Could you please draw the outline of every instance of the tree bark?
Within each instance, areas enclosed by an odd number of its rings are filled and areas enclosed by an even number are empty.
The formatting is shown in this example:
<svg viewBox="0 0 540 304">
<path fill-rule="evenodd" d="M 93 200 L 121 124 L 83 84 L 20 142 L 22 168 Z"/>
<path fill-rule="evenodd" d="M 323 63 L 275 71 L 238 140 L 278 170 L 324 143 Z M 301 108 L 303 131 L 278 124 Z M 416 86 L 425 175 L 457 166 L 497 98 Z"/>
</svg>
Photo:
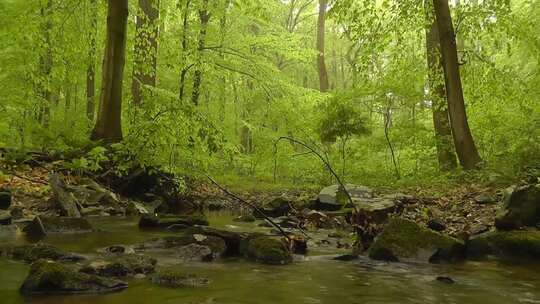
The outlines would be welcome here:
<svg viewBox="0 0 540 304">
<path fill-rule="evenodd" d="M 157 22 L 159 15 L 159 10 L 160 0 L 139 0 L 139 13 L 136 19 L 136 34 L 134 46 L 134 66 L 133 70 L 131 91 L 134 105 L 137 107 L 141 105 L 143 101 L 143 93 L 141 88 L 145 86 L 155 87 L 156 81 L 157 56 L 159 28 Z"/>
<path fill-rule="evenodd" d="M 206 41 L 207 26 L 210 18 L 210 14 L 208 11 L 208 0 L 203 0 L 201 9 L 199 9 L 200 28 L 198 42 L 198 57 L 196 67 L 194 74 L 193 85 L 192 98 L 192 102 L 194 105 L 198 105 L 199 101 L 201 82 L 202 84 L 202 53 L 204 49 Z"/>
<path fill-rule="evenodd" d="M 468 123 L 461 81 L 458 61 L 456 41 L 448 1 L 449 0 L 433 0 L 439 34 L 444 72 L 445 76 L 445 82 L 449 113 L 454 143 L 460 163 L 464 169 L 468 170 L 476 168 L 481 161 L 481 159 L 474 142 Z"/>
<path fill-rule="evenodd" d="M 437 152 L 439 167 L 441 171 L 448 171 L 456 168 L 457 164 L 452 139 L 452 134 L 449 117 L 448 108 L 446 105 L 446 93 L 443 80 L 444 74 L 442 66 L 440 43 L 438 29 L 432 5 L 429 0 L 424 0 L 426 19 L 428 26 L 426 29 L 426 44 L 428 75 L 429 96 L 432 103 L 432 112 L 435 134 Z"/>
<path fill-rule="evenodd" d="M 47 0 L 45 6 L 41 8 L 41 18 L 43 18 L 43 22 L 41 26 L 43 48 L 41 51 L 39 59 L 39 73 L 41 78 L 38 83 L 38 96 L 40 97 L 40 101 L 38 109 L 38 120 L 42 123 L 43 127 L 48 128 L 50 121 L 50 109 L 52 101 L 51 82 L 51 74 L 53 61 L 53 57 L 51 41 L 52 20 L 53 6 L 53 0 Z"/>
<path fill-rule="evenodd" d="M 86 109 L 86 113 L 87 119 L 91 122 L 93 122 L 95 113 L 95 72 L 96 50 L 97 21 L 97 0 L 90 0 L 90 15 L 91 20 L 90 29 L 88 33 L 89 37 L 89 42 L 88 61 L 86 79 L 86 96 L 87 100 Z"/>
<path fill-rule="evenodd" d="M 328 74 L 325 63 L 325 23 L 327 4 L 327 0 L 319 0 L 319 8 L 317 30 L 317 40 L 316 45 L 318 53 L 317 60 L 319 80 L 319 86 L 321 92 L 327 92 L 329 88 Z"/>
<path fill-rule="evenodd" d="M 124 64 L 125 64 L 125 53 L 128 10 L 128 0 L 108 0 L 108 7 L 107 30 L 107 37 L 102 72 L 102 78 L 100 104 L 97 121 L 91 136 L 91 140 L 103 140 L 108 143 L 118 142 L 122 140 L 121 119 L 122 89 Z"/>
<path fill-rule="evenodd" d="M 183 100 L 185 88 L 185 79 L 190 66 L 187 65 L 187 47 L 188 49 L 187 33 L 189 25 L 189 11 L 191 0 L 187 0 L 185 6 L 183 14 L 183 24 L 181 48 L 182 50 L 182 62 L 183 66 L 180 73 L 179 90 L 179 97 L 180 101 Z"/>
</svg>

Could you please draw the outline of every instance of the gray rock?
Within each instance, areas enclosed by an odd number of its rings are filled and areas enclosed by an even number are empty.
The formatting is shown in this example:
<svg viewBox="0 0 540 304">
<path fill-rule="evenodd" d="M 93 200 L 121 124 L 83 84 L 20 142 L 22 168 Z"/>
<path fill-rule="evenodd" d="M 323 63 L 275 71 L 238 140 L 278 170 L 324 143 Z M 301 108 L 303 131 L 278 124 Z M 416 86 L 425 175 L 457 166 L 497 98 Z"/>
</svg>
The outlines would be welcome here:
<svg viewBox="0 0 540 304">
<path fill-rule="evenodd" d="M 214 257 L 220 256 L 226 251 L 226 245 L 224 240 L 218 237 L 209 235 L 195 234 L 188 234 L 180 236 L 171 236 L 160 238 L 156 238 L 134 246 L 135 251 L 156 250 L 170 250 L 174 253 L 178 251 L 179 248 L 192 244 L 196 244 L 210 248 Z"/>
<path fill-rule="evenodd" d="M 41 294 L 90 294 L 111 292 L 123 290 L 128 287 L 127 283 L 116 279 L 106 278 L 79 272 L 72 267 L 55 262 L 46 260 L 39 260 L 31 265 L 30 270 L 20 289 L 21 293 L 26 295 Z"/>
<path fill-rule="evenodd" d="M 10 212 L 11 211 L 8 211 L 0 210 L 0 225 L 10 225 L 12 222 L 12 216 Z"/>
<path fill-rule="evenodd" d="M 216 253 L 212 251 L 210 247 L 193 243 L 178 248 L 176 251 L 176 255 L 180 260 L 185 261 L 197 261 L 208 262 L 212 261 L 217 258 Z"/>
<path fill-rule="evenodd" d="M 49 178 L 49 182 L 53 193 L 52 199 L 59 210 L 61 215 L 69 217 L 77 218 L 82 217 L 78 207 L 76 198 L 67 188 L 65 183 L 58 174 L 51 174 Z"/>
<path fill-rule="evenodd" d="M 291 209 L 292 200 L 291 201 L 284 197 L 277 197 L 263 205 L 263 206 L 259 208 L 258 207 L 259 211 L 255 210 L 253 212 L 253 216 L 257 218 L 263 218 L 263 214 L 268 217 L 278 217 L 287 215 Z"/>
<path fill-rule="evenodd" d="M 540 223 L 540 185 L 528 185 L 526 186 L 516 187 L 505 190 L 504 201 L 504 208 L 499 213 L 496 218 L 495 225 L 499 230 L 510 230 L 528 226 L 529 227 L 537 227 Z"/>
<path fill-rule="evenodd" d="M 488 204 L 497 202 L 497 199 L 493 196 L 486 193 L 482 193 L 474 197 L 474 201 L 479 204 Z"/>
<path fill-rule="evenodd" d="M 320 192 L 315 203 L 311 207 L 311 209 L 317 210 L 334 211 L 338 210 L 345 206 L 349 204 L 347 194 L 343 191 L 339 191 L 339 185 L 334 185 L 323 188 Z M 371 199 L 374 197 L 373 192 L 370 188 L 362 186 L 347 184 L 345 188 L 350 195 L 353 200 L 353 202 L 365 199 Z M 349 205 L 348 205 L 348 207 L 353 207 Z"/>
<path fill-rule="evenodd" d="M 85 273 L 107 277 L 114 277 L 119 278 L 131 276 L 138 274 L 148 274 L 154 271 L 157 261 L 156 259 L 142 255 L 130 254 L 125 254 L 123 255 L 119 255 L 112 257 L 108 257 L 93 261 L 82 267 L 80 271 Z"/>
</svg>

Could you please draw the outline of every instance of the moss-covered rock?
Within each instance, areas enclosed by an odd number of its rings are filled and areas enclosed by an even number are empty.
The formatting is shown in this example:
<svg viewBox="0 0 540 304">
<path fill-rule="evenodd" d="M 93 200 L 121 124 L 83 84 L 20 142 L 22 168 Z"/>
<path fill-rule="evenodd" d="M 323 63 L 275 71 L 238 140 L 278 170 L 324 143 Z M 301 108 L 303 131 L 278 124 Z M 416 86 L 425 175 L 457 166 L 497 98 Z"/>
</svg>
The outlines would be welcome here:
<svg viewBox="0 0 540 304">
<path fill-rule="evenodd" d="M 490 232 L 479 235 L 470 239 L 467 244 L 467 257 L 474 259 L 478 259 L 490 255 L 506 258 L 527 258 L 540 260 L 540 231 L 534 230 L 528 231 L 506 231 Z"/>
<path fill-rule="evenodd" d="M 114 279 L 100 277 L 95 275 L 91 275 L 79 272 L 66 265 L 46 260 L 40 260 L 35 262 L 31 265 L 29 273 L 22 285 L 19 291 L 23 294 L 70 294 L 93 293 L 99 293 L 119 291 L 128 287 L 127 283 Z"/>
<path fill-rule="evenodd" d="M 218 229 L 212 227 L 200 226 L 196 226 L 184 230 L 184 233 L 189 234 L 199 234 L 217 237 L 223 239 L 226 245 L 226 249 L 223 255 L 230 256 L 237 256 L 242 254 L 242 243 L 250 237 L 252 233 L 239 232 L 235 232 L 226 230 Z"/>
<path fill-rule="evenodd" d="M 152 276 L 152 282 L 157 285 L 167 287 L 179 288 L 190 287 L 200 287 L 208 285 L 209 281 L 207 278 L 203 278 L 193 274 L 186 274 L 176 271 L 169 270 L 165 271 L 161 271 Z"/>
<path fill-rule="evenodd" d="M 181 216 L 158 216 L 146 214 L 148 215 L 142 215 L 139 221 L 139 229 L 166 229 L 172 226 L 183 226 L 188 227 L 198 225 L 205 226 L 209 226 L 208 220 L 202 214 L 198 214 Z"/>
<path fill-rule="evenodd" d="M 505 191 L 504 200 L 504 207 L 497 216 L 495 224 L 498 230 L 509 230 L 516 229 L 527 226 L 534 227 L 540 225 L 540 185 L 528 185 L 526 186 L 510 188 Z"/>
<path fill-rule="evenodd" d="M 383 232 L 378 235 L 369 249 L 369 256 L 374 259 L 392 261 L 403 261 L 412 260 L 430 262 L 451 261 L 463 258 L 464 254 L 464 244 L 458 240 L 418 225 L 414 222 L 404 219 L 396 218 L 392 218 L 384 228 Z"/>
<path fill-rule="evenodd" d="M 256 220 L 255 216 L 251 215 L 252 214 L 248 214 L 246 215 L 241 215 L 237 217 L 234 218 L 233 221 L 238 222 L 254 222 Z"/>
<path fill-rule="evenodd" d="M 119 278 L 123 277 L 132 276 L 139 274 L 148 274 L 153 272 L 157 263 L 156 259 L 141 255 L 128 254 L 124 255 L 120 255 L 113 257 L 108 257 L 104 259 L 94 261 L 82 267 L 80 271 L 85 273 L 108 277 L 115 277 Z"/>
<path fill-rule="evenodd" d="M 75 262 L 84 260 L 85 258 L 81 256 L 75 254 L 69 253 L 64 252 L 57 248 L 53 246 L 46 244 L 38 243 L 40 244 L 13 246 L 11 246 L 0 248 L 0 251 L 4 257 L 5 256 L 12 258 L 16 260 L 21 260 L 30 263 L 41 259 L 45 259 L 49 260 L 67 262 Z"/>
<path fill-rule="evenodd" d="M 287 215 L 291 209 L 292 201 L 284 197 L 277 197 L 266 203 L 262 205 L 262 207 L 257 209 L 260 211 L 254 210 L 252 215 L 257 218 L 264 218 L 263 214 L 268 217 L 278 217 Z"/>
<path fill-rule="evenodd" d="M 63 233 L 86 233 L 94 231 L 93 227 L 86 219 L 82 218 L 58 217 L 54 217 L 36 216 L 33 221 L 28 224 L 23 230 L 30 238 L 38 239 L 44 237 L 48 234 Z"/>
<path fill-rule="evenodd" d="M 287 264 L 292 262 L 292 257 L 291 253 L 285 244 L 281 241 L 275 238 L 270 237 L 266 236 L 258 236 L 252 238 L 248 240 L 246 252 L 247 257 L 259 262 L 267 264 Z"/>
</svg>

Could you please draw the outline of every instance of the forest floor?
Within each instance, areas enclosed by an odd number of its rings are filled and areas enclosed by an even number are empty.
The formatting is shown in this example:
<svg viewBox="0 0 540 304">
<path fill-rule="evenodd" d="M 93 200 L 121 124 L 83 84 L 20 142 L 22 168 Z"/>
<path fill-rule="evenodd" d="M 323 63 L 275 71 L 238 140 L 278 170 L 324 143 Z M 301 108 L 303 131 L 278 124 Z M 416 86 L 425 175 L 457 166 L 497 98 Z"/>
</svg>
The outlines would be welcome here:
<svg viewBox="0 0 540 304">
<path fill-rule="evenodd" d="M 502 196 L 504 187 L 481 184 L 468 183 L 459 185 L 453 185 L 444 189 L 418 186 L 405 189 L 375 189 L 376 193 L 384 194 L 393 193 L 401 193 L 409 196 L 400 216 L 413 220 L 419 224 L 426 225 L 432 220 L 445 226 L 445 232 L 453 236 L 464 239 L 472 235 L 487 231 L 493 227 L 496 214 L 501 206 Z M 50 202 L 51 191 L 49 184 L 49 173 L 55 169 L 55 163 L 49 163 L 37 167 L 21 166 L 11 170 L 0 178 L 0 188 L 6 187 L 12 189 L 12 205 L 22 211 L 22 217 L 27 219 L 40 214 L 47 214 L 54 215 L 55 211 Z M 317 195 L 318 190 L 314 187 L 309 189 L 293 189 L 281 190 L 277 188 L 271 189 L 237 191 L 236 194 L 248 201 L 260 205 L 278 196 L 285 196 L 297 203 L 295 208 L 300 209 Z M 246 208 L 224 194 L 214 185 L 207 183 L 198 183 L 190 195 L 204 201 L 212 200 L 221 204 L 226 208 L 240 211 Z M 76 183 L 79 177 L 71 175 L 65 175 L 66 183 Z"/>
</svg>

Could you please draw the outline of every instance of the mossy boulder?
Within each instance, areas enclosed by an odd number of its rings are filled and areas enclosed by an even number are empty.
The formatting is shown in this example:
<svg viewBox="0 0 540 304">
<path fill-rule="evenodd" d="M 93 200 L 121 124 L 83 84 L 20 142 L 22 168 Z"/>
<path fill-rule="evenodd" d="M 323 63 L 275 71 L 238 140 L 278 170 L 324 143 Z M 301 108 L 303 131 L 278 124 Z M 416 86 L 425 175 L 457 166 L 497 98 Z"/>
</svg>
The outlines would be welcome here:
<svg viewBox="0 0 540 304">
<path fill-rule="evenodd" d="M 464 258 L 464 243 L 451 237 L 429 229 L 420 226 L 414 222 L 409 220 L 398 218 L 392 218 L 377 237 L 374 242 L 370 247 L 368 253 L 370 258 L 389 261 L 419 261 L 430 262 L 453 261 Z"/>
<path fill-rule="evenodd" d="M 168 270 L 164 271 L 161 271 L 152 276 L 151 282 L 155 284 L 160 286 L 176 288 L 195 287 L 200 287 L 205 286 L 209 284 L 209 279 L 205 278 L 192 274 L 187 274 L 177 271 Z"/>
<path fill-rule="evenodd" d="M 278 265 L 283 264 L 288 264 L 292 262 L 292 257 L 291 253 L 285 244 L 281 240 L 267 236 L 258 236 L 252 238 L 248 240 L 246 251 L 247 257 L 261 263 Z"/>
<path fill-rule="evenodd" d="M 540 185 L 528 185 L 524 186 L 510 188 L 505 191 L 504 198 L 504 207 L 497 216 L 495 224 L 498 230 L 511 230 L 523 227 L 536 227 L 540 226 Z"/>
<path fill-rule="evenodd" d="M 37 216 L 22 230 L 31 238 L 37 239 L 45 237 L 47 234 L 64 233 L 86 233 L 94 231 L 93 227 L 86 219 L 82 218 L 58 217 L 53 217 Z"/>
<path fill-rule="evenodd" d="M 30 270 L 20 289 L 21 293 L 26 295 L 35 294 L 87 294 L 111 292 L 118 291 L 127 288 L 128 284 L 120 280 L 102 277 L 79 272 L 71 267 L 63 264 L 47 260 L 40 260 L 35 262 L 31 265 Z"/>
<path fill-rule="evenodd" d="M 540 260 L 540 231 L 536 230 L 524 230 L 522 231 L 501 231 L 485 233 L 474 237 L 469 240 L 467 244 L 467 255 L 469 258 L 476 259 L 482 258 L 491 255 L 506 258 L 528 258 L 538 260 Z"/>
<path fill-rule="evenodd" d="M 142 255 L 130 254 L 120 255 L 113 257 L 108 257 L 104 259 L 94 261 L 82 267 L 80 271 L 88 274 L 92 274 L 107 277 L 115 277 L 119 278 L 123 277 L 132 276 L 139 274 L 148 274 L 154 271 L 157 261 L 156 259 Z"/>
<path fill-rule="evenodd" d="M 217 237 L 223 239 L 226 245 L 226 249 L 224 253 L 225 256 L 236 256 L 241 255 L 242 251 L 242 243 L 249 238 L 253 234 L 242 232 L 235 232 L 226 230 L 218 229 L 212 227 L 200 226 L 195 226 L 197 227 L 192 227 L 185 230 L 184 233 L 189 234 L 199 234 Z"/>
<path fill-rule="evenodd" d="M 200 214 L 189 215 L 181 216 L 166 216 L 168 215 L 159 216 L 151 215 L 147 214 L 142 216 L 139 221 L 139 229 L 166 229 L 172 226 L 190 227 L 195 225 L 208 226 L 209 224 L 207 220 L 204 215 Z"/>
<path fill-rule="evenodd" d="M 10 247 L 6 247 L 0 250 L 3 256 L 6 256 L 16 260 L 21 260 L 30 263 L 38 260 L 43 259 L 66 262 L 76 262 L 84 260 L 85 258 L 81 256 L 75 254 L 69 253 L 64 252 L 57 248 L 53 246 L 46 244 L 40 244 L 27 245 L 23 245 Z"/>
</svg>

